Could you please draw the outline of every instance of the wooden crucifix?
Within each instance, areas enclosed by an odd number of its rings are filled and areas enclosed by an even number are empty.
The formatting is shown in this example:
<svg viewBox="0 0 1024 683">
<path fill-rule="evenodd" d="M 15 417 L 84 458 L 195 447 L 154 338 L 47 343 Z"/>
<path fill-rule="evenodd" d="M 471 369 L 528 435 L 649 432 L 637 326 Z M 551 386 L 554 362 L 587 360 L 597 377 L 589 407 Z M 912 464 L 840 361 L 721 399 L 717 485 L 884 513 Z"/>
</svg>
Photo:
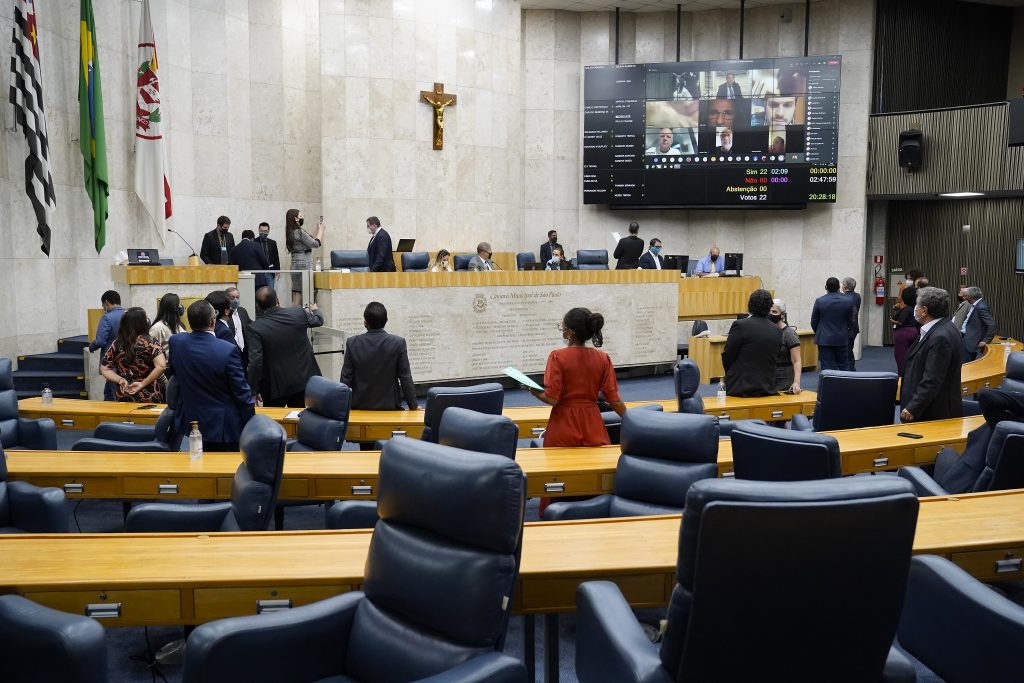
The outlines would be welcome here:
<svg viewBox="0 0 1024 683">
<path fill-rule="evenodd" d="M 433 149 L 438 150 L 443 149 L 444 115 L 445 108 L 448 106 L 454 106 L 458 103 L 456 95 L 445 93 L 443 83 L 439 83 L 435 82 L 433 91 L 420 91 L 421 102 L 422 101 L 432 106 L 435 112 L 433 127 L 434 136 L 433 141 Z"/>
</svg>

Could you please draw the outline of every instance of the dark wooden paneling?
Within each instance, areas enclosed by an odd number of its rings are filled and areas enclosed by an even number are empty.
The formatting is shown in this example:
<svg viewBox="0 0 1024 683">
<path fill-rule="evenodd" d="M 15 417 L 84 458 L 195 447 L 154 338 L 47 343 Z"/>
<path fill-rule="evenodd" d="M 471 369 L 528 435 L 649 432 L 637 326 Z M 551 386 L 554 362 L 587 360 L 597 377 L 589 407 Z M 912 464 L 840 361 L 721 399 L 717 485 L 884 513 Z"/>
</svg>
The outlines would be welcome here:
<svg viewBox="0 0 1024 683">
<path fill-rule="evenodd" d="M 877 0 L 873 102 L 873 112 L 895 112 L 960 106 L 1005 100 L 1014 8 L 947 0 Z"/>
<path fill-rule="evenodd" d="M 886 252 L 891 263 L 903 265 L 907 269 L 916 267 L 924 271 L 933 285 L 950 291 L 954 296 L 961 285 L 975 285 L 981 288 L 992 309 L 997 321 L 999 334 L 1021 339 L 1024 335 L 1024 276 L 1014 275 L 1014 250 L 1017 239 L 1024 238 L 1024 198 L 1002 199 L 915 201 L 889 202 L 887 215 Z M 968 276 L 960 277 L 960 267 L 968 268 Z M 971 225 L 971 230 L 965 234 L 962 225 Z"/>
<path fill-rule="evenodd" d="M 1021 172 L 1007 173 L 1007 141 L 1008 119 L 1007 106 L 1004 102 L 992 105 L 899 114 L 874 115 L 869 118 L 869 152 L 867 182 L 867 196 L 888 195 L 936 194 L 940 192 L 1014 190 L 1021 189 Z M 921 168 L 910 174 L 898 165 L 898 146 L 900 132 L 917 127 L 923 132 L 923 162 Z M 1020 164 L 1020 148 L 1011 148 L 1015 153 L 1015 163 Z"/>
</svg>

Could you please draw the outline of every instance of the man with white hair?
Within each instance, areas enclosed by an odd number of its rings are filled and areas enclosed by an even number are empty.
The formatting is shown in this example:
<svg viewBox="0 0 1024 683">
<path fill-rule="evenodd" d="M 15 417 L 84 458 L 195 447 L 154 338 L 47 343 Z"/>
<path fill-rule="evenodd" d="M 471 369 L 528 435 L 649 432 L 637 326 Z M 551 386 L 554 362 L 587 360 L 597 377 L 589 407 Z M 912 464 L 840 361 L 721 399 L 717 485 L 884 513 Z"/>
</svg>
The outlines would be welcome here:
<svg viewBox="0 0 1024 683">
<path fill-rule="evenodd" d="M 959 329 L 962 335 L 963 347 L 963 362 L 967 362 L 977 359 L 980 350 L 985 348 L 993 339 L 996 329 L 996 321 L 987 303 L 983 298 L 982 290 L 976 286 L 966 287 L 966 302 L 970 307 L 966 312 L 964 320 Z"/>
</svg>

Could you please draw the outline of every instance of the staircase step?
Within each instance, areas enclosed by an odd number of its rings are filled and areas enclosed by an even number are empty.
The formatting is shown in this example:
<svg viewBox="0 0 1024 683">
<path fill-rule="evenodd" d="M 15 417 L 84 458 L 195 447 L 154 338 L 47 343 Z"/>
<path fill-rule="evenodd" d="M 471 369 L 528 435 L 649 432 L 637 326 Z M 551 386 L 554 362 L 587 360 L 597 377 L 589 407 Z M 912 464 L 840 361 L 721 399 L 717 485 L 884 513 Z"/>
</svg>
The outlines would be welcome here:
<svg viewBox="0 0 1024 683">
<path fill-rule="evenodd" d="M 88 395 L 86 391 L 73 390 L 54 390 L 53 393 L 54 398 L 79 399 L 87 399 Z M 25 398 L 35 398 L 41 396 L 41 391 L 18 390 L 16 393 L 18 401 Z"/>
<path fill-rule="evenodd" d="M 89 344 L 87 335 L 72 336 L 74 337 L 63 338 L 58 340 L 58 353 L 76 353 L 80 355 L 83 348 L 87 348 Z"/>
<path fill-rule="evenodd" d="M 35 370 L 25 371 L 19 371 L 13 372 L 14 388 L 19 391 L 27 391 L 39 396 L 44 384 L 48 384 L 55 393 L 59 391 L 84 391 L 86 387 L 84 373 L 72 371 L 39 371 Z"/>
<path fill-rule="evenodd" d="M 36 354 L 24 356 L 18 356 L 18 371 L 57 371 L 74 372 L 80 374 L 84 373 L 84 360 L 81 352 L 76 353 L 68 352 L 62 353 L 56 353 Z"/>
</svg>

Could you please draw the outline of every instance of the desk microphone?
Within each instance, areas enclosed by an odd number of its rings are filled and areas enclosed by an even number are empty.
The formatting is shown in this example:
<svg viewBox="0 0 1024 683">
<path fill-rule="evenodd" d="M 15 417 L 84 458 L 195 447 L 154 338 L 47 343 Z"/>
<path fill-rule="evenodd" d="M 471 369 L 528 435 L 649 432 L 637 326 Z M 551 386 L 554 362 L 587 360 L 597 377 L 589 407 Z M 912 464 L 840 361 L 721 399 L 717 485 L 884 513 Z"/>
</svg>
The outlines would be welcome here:
<svg viewBox="0 0 1024 683">
<path fill-rule="evenodd" d="M 192 251 L 191 257 L 196 257 L 197 255 L 194 249 L 180 233 L 175 230 L 171 228 L 167 228 L 166 230 L 177 235 Z"/>
</svg>

